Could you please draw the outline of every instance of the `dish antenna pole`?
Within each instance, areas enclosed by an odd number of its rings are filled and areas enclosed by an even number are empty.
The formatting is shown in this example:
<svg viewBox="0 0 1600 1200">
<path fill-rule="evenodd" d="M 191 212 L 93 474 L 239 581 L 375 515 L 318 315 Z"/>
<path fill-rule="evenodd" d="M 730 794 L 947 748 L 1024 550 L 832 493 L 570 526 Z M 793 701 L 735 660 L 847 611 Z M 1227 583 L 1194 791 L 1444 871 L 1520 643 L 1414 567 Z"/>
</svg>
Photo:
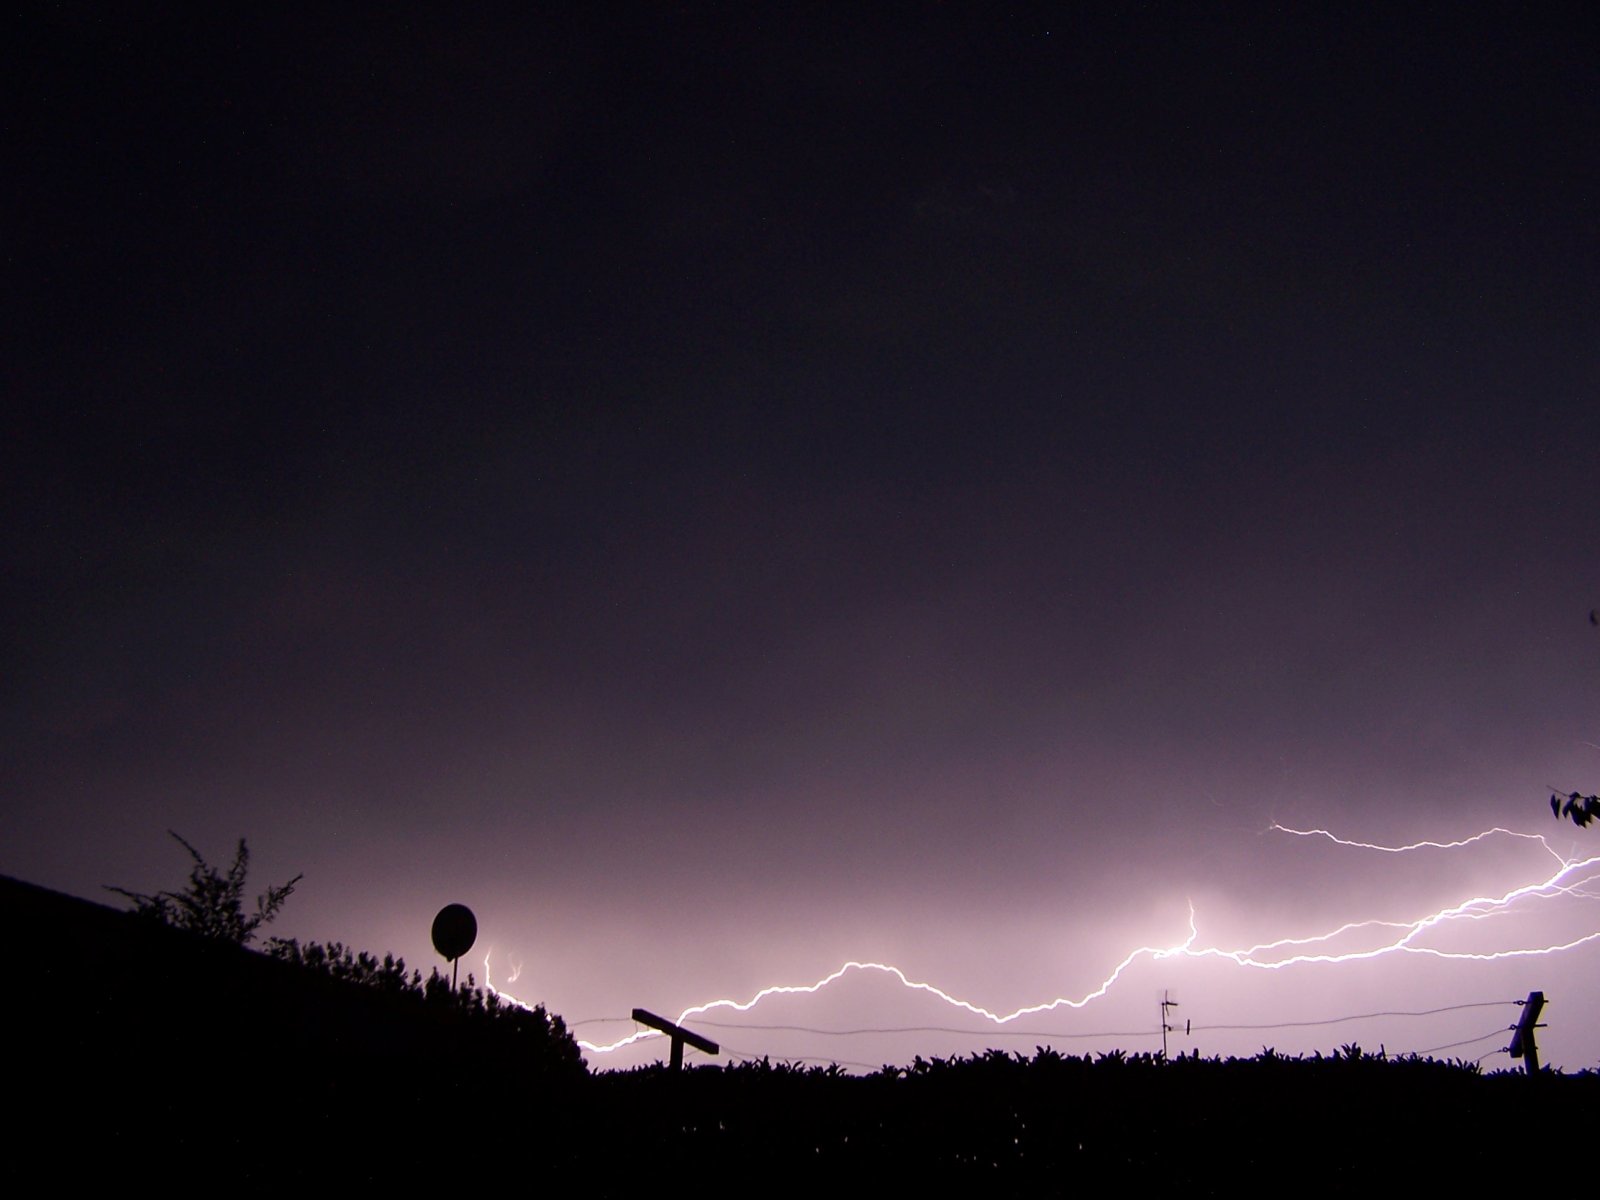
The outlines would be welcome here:
<svg viewBox="0 0 1600 1200">
<path fill-rule="evenodd" d="M 452 963 L 452 992 L 456 992 L 459 958 L 470 950 L 476 939 L 477 925 L 473 912 L 465 904 L 453 903 L 447 905 L 439 911 L 434 920 L 431 932 L 433 944 L 438 953 Z"/>
</svg>

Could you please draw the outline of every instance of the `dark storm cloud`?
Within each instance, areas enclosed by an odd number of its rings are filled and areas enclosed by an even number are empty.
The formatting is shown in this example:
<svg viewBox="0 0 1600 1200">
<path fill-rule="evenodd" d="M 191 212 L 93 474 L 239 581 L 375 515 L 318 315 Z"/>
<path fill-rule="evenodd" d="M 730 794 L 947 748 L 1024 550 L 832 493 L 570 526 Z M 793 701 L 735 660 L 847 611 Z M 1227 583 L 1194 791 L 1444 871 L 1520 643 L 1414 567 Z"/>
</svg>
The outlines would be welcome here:
<svg viewBox="0 0 1600 1200">
<path fill-rule="evenodd" d="M 85 891 L 110 878 L 158 887 L 166 826 L 224 846 L 241 832 L 307 875 L 307 930 L 351 940 L 411 939 L 419 888 L 481 887 L 507 938 L 535 939 L 574 1004 L 616 1005 L 598 984 L 635 959 L 689 1001 L 819 955 L 949 951 L 936 968 L 1031 989 L 1181 927 L 1187 888 L 1251 938 L 1266 914 L 1330 916 L 1372 895 L 1437 904 L 1467 877 L 1285 853 L 1259 836 L 1274 813 L 1394 835 L 1512 822 L 1506 807 L 1591 770 L 1595 573 L 1592 216 L 1583 187 L 1595 108 L 1565 15 L 1083 13 L 1060 24 L 931 9 L 906 16 L 619 9 L 501 19 L 392 12 L 133 20 L 89 7 L 35 20 L 22 86 L 9 389 L 28 401 L 6 446 L 4 743 L 12 872 Z M 716 949 L 673 942 L 678 906 L 721 924 Z"/>
</svg>

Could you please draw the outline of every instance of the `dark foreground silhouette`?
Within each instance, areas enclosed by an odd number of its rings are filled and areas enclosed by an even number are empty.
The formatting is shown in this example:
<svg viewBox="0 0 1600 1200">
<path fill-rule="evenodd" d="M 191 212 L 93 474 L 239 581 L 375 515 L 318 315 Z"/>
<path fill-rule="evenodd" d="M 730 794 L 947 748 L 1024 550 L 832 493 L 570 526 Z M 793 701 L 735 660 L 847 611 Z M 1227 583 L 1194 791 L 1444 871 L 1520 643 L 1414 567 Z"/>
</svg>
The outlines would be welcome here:
<svg viewBox="0 0 1600 1200">
<path fill-rule="evenodd" d="M 4 994 L 13 1170 L 34 1165 L 48 1178 L 121 1189 L 144 1182 L 286 1196 L 337 1187 L 509 1187 L 528 1194 L 633 1196 L 679 1180 L 696 1196 L 788 1194 L 810 1185 L 832 1194 L 1061 1195 L 1114 1188 L 1185 1195 L 1284 1194 L 1316 1179 L 1334 1188 L 1472 1186 L 1527 1170 L 1537 1149 L 1537 1182 L 1551 1185 L 1588 1179 L 1600 1075 L 1485 1075 L 1463 1064 L 1369 1056 L 1352 1047 L 1328 1057 L 1290 1058 L 1269 1053 L 1247 1060 L 991 1053 L 861 1076 L 771 1063 L 588 1074 L 557 1017 L 510 1025 L 471 1007 L 417 996 L 404 972 L 334 947 L 287 962 L 0 878 L 0 918 L 11 952 Z"/>
</svg>

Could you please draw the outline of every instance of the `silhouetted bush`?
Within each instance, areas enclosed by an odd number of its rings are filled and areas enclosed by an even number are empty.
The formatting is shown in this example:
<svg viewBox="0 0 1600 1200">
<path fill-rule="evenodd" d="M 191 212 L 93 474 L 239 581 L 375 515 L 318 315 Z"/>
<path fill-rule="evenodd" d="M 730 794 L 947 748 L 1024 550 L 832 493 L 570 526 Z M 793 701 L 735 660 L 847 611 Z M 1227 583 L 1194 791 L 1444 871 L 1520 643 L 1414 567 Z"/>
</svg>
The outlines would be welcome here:
<svg viewBox="0 0 1600 1200">
<path fill-rule="evenodd" d="M 580 1050 L 560 1015 L 550 1016 L 542 1004 L 527 1007 L 480 988 L 471 974 L 456 988 L 435 968 L 425 979 L 418 970 L 408 971 L 405 961 L 388 953 L 382 958 L 335 943 L 310 942 L 302 947 L 296 939 L 272 939 L 265 945 L 265 952 L 274 959 L 344 982 L 399 997 L 422 1008 L 453 1013 L 472 1026 L 487 1030 L 506 1051 L 523 1051 L 544 1068 L 579 1075 L 587 1070 Z"/>
<path fill-rule="evenodd" d="M 160 892 L 150 895 L 108 885 L 107 889 L 133 901 L 136 913 L 143 917 L 208 937 L 243 945 L 250 943 L 260 926 L 273 920 L 303 875 L 299 875 L 257 897 L 255 914 L 246 915 L 243 900 L 249 855 L 245 839 L 240 838 L 234 860 L 226 875 L 210 865 L 190 843 L 170 829 L 169 834 L 184 847 L 193 860 L 188 887 L 182 892 Z"/>
</svg>

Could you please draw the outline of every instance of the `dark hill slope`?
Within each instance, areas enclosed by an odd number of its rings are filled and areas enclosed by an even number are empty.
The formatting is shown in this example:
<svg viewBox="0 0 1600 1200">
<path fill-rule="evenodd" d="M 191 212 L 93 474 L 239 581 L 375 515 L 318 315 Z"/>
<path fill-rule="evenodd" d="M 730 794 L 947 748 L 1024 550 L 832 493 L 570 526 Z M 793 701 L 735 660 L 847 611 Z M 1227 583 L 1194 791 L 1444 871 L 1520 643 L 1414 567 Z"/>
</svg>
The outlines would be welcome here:
<svg viewBox="0 0 1600 1200">
<path fill-rule="evenodd" d="M 1588 1129 L 1600 1098 L 1600 1076 L 1485 1076 L 1459 1065 L 1347 1053 L 1320 1059 L 1209 1060 L 990 1054 L 863 1077 L 755 1063 L 669 1074 L 658 1070 L 593 1075 L 553 1069 L 471 1021 L 229 946 L 208 943 L 96 905 L 0 878 L 0 925 L 13 951 L 4 988 L 14 1161 L 104 1184 L 182 1180 L 251 1193 L 361 1185 L 504 1186 L 598 1196 L 633 1196 L 681 1179 L 700 1197 L 825 1190 L 832 1195 L 1066 1195 L 1107 1186 L 1201 1195 L 1259 1195 L 1324 1179 L 1334 1191 L 1454 1188 L 1475 1195 L 1498 1180 L 1559 1186 L 1591 1177 Z"/>
</svg>

